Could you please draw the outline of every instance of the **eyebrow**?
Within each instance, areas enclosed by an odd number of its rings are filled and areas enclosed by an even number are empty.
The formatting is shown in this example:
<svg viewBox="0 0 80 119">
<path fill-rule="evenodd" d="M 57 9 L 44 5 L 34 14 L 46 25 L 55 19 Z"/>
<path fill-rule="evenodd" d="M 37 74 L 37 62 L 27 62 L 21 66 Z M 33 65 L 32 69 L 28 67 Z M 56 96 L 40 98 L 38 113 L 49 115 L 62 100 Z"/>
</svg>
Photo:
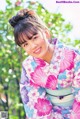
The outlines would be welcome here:
<svg viewBox="0 0 80 119">
<path fill-rule="evenodd" d="M 39 33 L 34 33 L 29 39 L 31 40 L 34 36 L 38 34 Z"/>
<path fill-rule="evenodd" d="M 30 36 L 32 37 L 29 37 L 30 41 L 32 39 L 34 35 Z"/>
<path fill-rule="evenodd" d="M 35 33 L 30 37 L 29 38 L 30 40 L 36 35 L 39 33 Z M 19 44 L 22 45 L 28 42 L 25 40 L 21 43 Z"/>
<path fill-rule="evenodd" d="M 26 43 L 28 42 L 26 41 L 22 42 L 24 43 L 20 43 L 20 46 L 25 44 Z"/>
</svg>

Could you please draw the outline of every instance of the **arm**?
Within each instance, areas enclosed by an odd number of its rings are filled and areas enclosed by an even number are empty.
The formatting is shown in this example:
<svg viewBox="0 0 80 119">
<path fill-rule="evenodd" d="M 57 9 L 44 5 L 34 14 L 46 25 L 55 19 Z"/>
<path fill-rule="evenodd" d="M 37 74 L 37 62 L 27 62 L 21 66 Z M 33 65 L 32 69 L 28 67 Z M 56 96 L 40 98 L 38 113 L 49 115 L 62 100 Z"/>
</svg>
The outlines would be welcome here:
<svg viewBox="0 0 80 119">
<path fill-rule="evenodd" d="M 46 99 L 45 93 L 45 89 L 40 87 L 36 85 L 31 82 L 30 81 L 28 77 L 27 78 L 25 70 L 23 67 L 21 77 L 20 88 L 20 92 L 21 96 L 25 111 L 26 115 L 26 119 L 28 118 L 29 119 L 49 119 L 47 118 L 52 119 L 52 106 L 50 102 L 48 102 L 50 101 Z"/>
<path fill-rule="evenodd" d="M 73 85 L 73 90 L 74 88 L 73 92 L 74 91 L 75 100 L 79 102 L 80 102 L 80 97 L 79 99 L 80 95 L 80 92 L 79 94 L 80 90 L 80 53 L 77 49 L 76 51 L 76 55 L 74 63 L 74 78 L 72 83 Z"/>
<path fill-rule="evenodd" d="M 69 119 L 76 119 L 80 118 L 80 52 L 78 51 L 76 51 L 75 63 L 74 61 L 75 65 L 74 63 L 74 78 L 72 83 L 73 85 L 74 98 L 76 98 L 74 100 L 72 113 L 71 114 L 71 118 Z"/>
</svg>

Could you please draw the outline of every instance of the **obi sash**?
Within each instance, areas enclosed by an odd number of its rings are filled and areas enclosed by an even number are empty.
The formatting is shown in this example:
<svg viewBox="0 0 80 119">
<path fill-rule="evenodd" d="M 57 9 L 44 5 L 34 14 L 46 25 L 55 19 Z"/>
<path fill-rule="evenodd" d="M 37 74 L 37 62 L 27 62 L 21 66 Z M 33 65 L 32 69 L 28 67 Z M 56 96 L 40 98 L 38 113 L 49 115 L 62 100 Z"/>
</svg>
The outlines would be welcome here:
<svg viewBox="0 0 80 119">
<path fill-rule="evenodd" d="M 74 97 L 72 91 L 72 87 L 69 87 L 61 89 L 57 90 L 54 90 L 46 89 L 46 95 L 53 105 L 59 106 L 63 107 L 72 106 L 74 99 Z"/>
</svg>

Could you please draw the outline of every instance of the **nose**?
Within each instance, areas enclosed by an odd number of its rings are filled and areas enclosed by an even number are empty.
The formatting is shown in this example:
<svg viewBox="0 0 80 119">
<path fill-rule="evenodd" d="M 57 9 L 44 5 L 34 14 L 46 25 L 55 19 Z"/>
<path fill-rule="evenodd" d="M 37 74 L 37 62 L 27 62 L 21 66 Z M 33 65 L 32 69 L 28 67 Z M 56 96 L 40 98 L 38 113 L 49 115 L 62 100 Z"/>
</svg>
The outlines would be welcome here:
<svg viewBox="0 0 80 119">
<path fill-rule="evenodd" d="M 35 49 L 37 45 L 35 43 L 31 41 L 30 44 L 29 44 L 31 49 Z"/>
</svg>

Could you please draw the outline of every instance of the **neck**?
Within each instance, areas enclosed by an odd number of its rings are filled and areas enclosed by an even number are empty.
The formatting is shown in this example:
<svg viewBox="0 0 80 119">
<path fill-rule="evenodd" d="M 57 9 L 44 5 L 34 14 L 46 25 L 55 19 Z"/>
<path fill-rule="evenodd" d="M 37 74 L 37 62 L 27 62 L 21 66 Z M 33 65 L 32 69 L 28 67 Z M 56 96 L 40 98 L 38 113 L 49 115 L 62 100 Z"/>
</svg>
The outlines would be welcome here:
<svg viewBox="0 0 80 119">
<path fill-rule="evenodd" d="M 48 63 L 50 63 L 51 60 L 53 55 L 54 49 L 52 45 L 49 45 L 48 48 L 48 52 L 47 52 L 45 57 L 44 60 Z"/>
</svg>

